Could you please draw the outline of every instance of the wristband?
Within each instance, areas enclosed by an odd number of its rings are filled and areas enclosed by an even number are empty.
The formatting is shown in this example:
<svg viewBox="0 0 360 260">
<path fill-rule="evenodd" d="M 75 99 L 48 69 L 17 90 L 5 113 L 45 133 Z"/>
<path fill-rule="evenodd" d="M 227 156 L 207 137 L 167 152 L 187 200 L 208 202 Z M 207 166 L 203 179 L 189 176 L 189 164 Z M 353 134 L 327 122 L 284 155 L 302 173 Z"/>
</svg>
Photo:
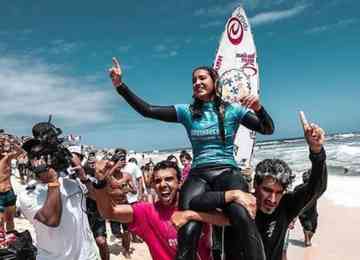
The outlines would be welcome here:
<svg viewBox="0 0 360 260">
<path fill-rule="evenodd" d="M 55 182 L 49 182 L 48 185 L 49 188 L 56 187 L 60 187 L 60 183 L 57 181 L 53 181 Z"/>
</svg>

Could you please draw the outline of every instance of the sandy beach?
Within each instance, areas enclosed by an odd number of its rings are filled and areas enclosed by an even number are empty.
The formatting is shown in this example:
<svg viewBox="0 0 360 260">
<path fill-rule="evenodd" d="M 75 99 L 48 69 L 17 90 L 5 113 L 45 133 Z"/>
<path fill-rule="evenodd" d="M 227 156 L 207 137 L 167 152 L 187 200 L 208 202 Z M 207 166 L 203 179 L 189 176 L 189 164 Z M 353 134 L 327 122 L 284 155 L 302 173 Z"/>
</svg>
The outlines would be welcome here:
<svg viewBox="0 0 360 260">
<path fill-rule="evenodd" d="M 290 242 L 288 252 L 288 260 L 338 260 L 342 259 L 351 260 L 358 260 L 359 256 L 356 248 L 357 248 L 359 241 L 358 237 L 360 233 L 360 221 L 359 223 L 360 208 L 343 207 L 336 205 L 331 201 L 321 198 L 318 205 L 319 215 L 319 223 L 317 232 L 314 237 L 312 247 L 304 248 L 302 228 L 297 220 L 294 231 L 293 229 L 290 235 Z M 131 259 L 136 260 L 152 260 L 145 243 L 131 243 L 132 252 Z M 111 253 L 111 260 L 125 259 L 122 255 L 122 251 L 121 242 L 110 235 L 108 235 L 108 240 Z M 33 232 L 32 227 L 26 219 L 22 218 L 16 218 L 16 229 L 20 231 L 27 229 Z M 110 229 L 107 234 L 111 234 Z"/>
<path fill-rule="evenodd" d="M 319 221 L 317 233 L 314 235 L 313 240 L 312 247 L 304 248 L 303 237 L 303 233 L 299 221 L 296 222 L 295 228 L 290 235 L 290 243 L 288 253 L 288 260 L 338 260 L 342 259 L 351 260 L 359 260 L 359 253 L 356 248 L 359 246 L 360 223 L 359 218 L 360 212 L 360 208 L 343 207 L 336 205 L 331 201 L 321 198 L 318 205 L 319 217 Z"/>
</svg>

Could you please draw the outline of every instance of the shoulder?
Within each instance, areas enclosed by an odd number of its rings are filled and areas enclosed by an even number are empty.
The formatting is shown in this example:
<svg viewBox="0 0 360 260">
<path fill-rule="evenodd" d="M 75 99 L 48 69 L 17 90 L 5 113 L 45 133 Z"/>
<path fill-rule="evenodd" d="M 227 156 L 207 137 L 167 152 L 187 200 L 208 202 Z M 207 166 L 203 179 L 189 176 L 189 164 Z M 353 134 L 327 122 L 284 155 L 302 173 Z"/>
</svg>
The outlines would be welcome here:
<svg viewBox="0 0 360 260">
<path fill-rule="evenodd" d="M 177 112 L 178 111 L 186 111 L 190 110 L 190 104 L 178 104 L 174 105 L 174 106 Z"/>
<path fill-rule="evenodd" d="M 178 122 L 184 122 L 188 121 L 188 120 L 191 116 L 192 115 L 191 110 L 191 105 L 189 104 L 178 104 L 174 106 L 176 111 L 177 115 Z"/>
<path fill-rule="evenodd" d="M 227 113 L 229 113 L 233 114 L 242 118 L 246 113 L 250 111 L 249 109 L 242 105 L 238 103 L 227 103 L 225 107 Z"/>
<path fill-rule="evenodd" d="M 140 223 L 144 223 L 145 220 L 147 220 L 151 219 L 155 210 L 154 204 L 146 202 L 137 202 L 131 205 L 133 212 L 133 224 Z"/>
<path fill-rule="evenodd" d="M 30 221 L 32 221 L 37 211 L 42 207 L 44 202 L 47 195 L 47 191 L 44 186 L 38 185 L 36 186 L 34 190 L 25 190 L 19 193 L 18 197 L 17 195 L 19 206 L 20 208 L 25 217 Z"/>
</svg>

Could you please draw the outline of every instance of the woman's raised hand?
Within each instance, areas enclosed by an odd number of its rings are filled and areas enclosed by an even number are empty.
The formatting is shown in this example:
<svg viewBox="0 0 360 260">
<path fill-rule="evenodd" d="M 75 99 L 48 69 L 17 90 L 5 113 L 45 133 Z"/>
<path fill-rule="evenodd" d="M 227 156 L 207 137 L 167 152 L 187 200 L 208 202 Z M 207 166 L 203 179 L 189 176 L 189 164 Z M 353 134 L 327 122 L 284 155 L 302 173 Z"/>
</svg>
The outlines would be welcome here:
<svg viewBox="0 0 360 260">
<path fill-rule="evenodd" d="M 114 56 L 112 59 L 113 65 L 114 66 L 109 69 L 109 74 L 113 84 L 113 86 L 117 88 L 122 86 L 122 71 L 120 65 L 118 61 Z"/>
<path fill-rule="evenodd" d="M 245 96 L 240 99 L 240 103 L 244 106 L 253 110 L 256 112 L 260 110 L 262 106 L 261 105 L 259 97 L 257 95 L 253 95 L 252 94 Z"/>
</svg>

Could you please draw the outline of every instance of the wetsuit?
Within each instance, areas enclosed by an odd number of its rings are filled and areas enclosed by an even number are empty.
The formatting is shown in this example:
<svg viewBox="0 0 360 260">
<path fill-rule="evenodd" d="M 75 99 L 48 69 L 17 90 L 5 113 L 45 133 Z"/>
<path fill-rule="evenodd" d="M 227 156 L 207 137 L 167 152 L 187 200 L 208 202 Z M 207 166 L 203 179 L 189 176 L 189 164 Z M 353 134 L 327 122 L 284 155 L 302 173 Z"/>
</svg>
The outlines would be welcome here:
<svg viewBox="0 0 360 260">
<path fill-rule="evenodd" d="M 299 220 L 304 231 L 309 231 L 313 233 L 315 233 L 317 228 L 318 222 L 318 220 L 317 201 L 315 200 L 314 202 L 303 209 L 299 215 Z M 294 191 L 301 189 L 305 184 L 306 186 L 308 181 L 307 179 L 304 183 L 296 187 L 295 187 Z"/>
<path fill-rule="evenodd" d="M 312 163 L 312 167 L 309 182 L 293 191 L 285 194 L 284 195 L 275 211 L 271 214 L 266 214 L 258 210 L 256 216 L 256 225 L 261 235 L 266 254 L 266 260 L 281 260 L 286 232 L 290 223 L 302 210 L 315 202 L 326 189 L 327 185 L 327 170 L 325 160 L 327 157 L 323 148 L 319 154 L 310 153 L 310 159 Z M 225 203 L 225 197 L 224 192 L 207 192 L 192 199 L 191 206 L 194 210 L 205 211 L 213 210 L 216 208 L 222 208 Z M 235 229 L 225 228 L 225 253 L 228 250 L 237 246 L 236 242 L 238 235 Z"/>
<path fill-rule="evenodd" d="M 204 102 L 202 106 L 202 115 L 199 119 L 192 116 L 190 105 L 156 106 L 149 105 L 138 97 L 124 85 L 116 90 L 137 111 L 144 116 L 168 122 L 175 122 L 182 123 L 185 127 L 193 149 L 194 157 L 190 173 L 180 192 L 179 209 L 190 209 L 191 199 L 209 190 L 223 191 L 231 189 L 240 189 L 248 192 L 248 187 L 237 166 L 233 154 L 235 135 L 240 123 L 250 129 L 265 134 L 271 134 L 273 130 L 273 122 L 263 107 L 256 114 L 238 104 L 230 104 L 225 108 L 224 119 L 225 143 L 221 140 L 219 132 L 217 112 L 213 102 Z M 265 260 L 260 236 L 257 231 L 254 223 L 250 218 L 245 209 L 240 204 L 231 203 L 223 207 L 225 213 L 230 219 L 233 228 L 243 235 L 238 242 L 237 248 L 243 247 L 246 260 Z M 178 233 L 178 250 L 176 259 L 195 260 L 198 242 L 202 226 L 200 222 L 191 221 L 182 227 Z"/>
</svg>

